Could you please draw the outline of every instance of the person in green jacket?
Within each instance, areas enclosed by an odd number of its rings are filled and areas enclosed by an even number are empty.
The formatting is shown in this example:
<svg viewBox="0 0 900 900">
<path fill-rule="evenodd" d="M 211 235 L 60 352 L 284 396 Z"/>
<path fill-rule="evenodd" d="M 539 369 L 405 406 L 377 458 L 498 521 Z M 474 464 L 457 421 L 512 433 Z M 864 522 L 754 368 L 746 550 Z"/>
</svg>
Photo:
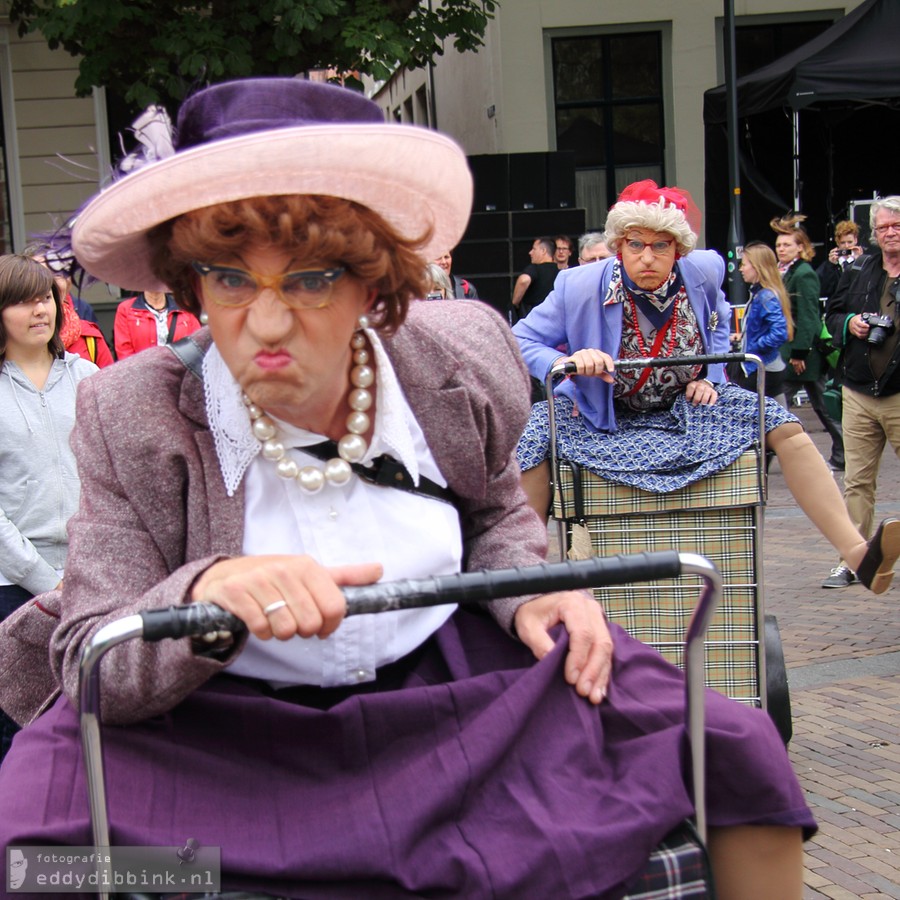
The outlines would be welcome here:
<svg viewBox="0 0 900 900">
<path fill-rule="evenodd" d="M 810 264 L 815 252 L 809 237 L 801 224 L 807 217 L 797 214 L 771 219 L 770 225 L 777 236 L 775 246 L 779 270 L 790 298 L 795 328 L 793 338 L 784 344 L 781 351 L 782 357 L 788 365 L 784 387 L 786 401 L 790 404 L 795 394 L 802 389 L 806 391 L 813 409 L 832 441 L 832 449 L 829 463 L 833 469 L 844 470 L 844 449 L 841 423 L 829 415 L 824 398 L 825 362 L 814 343 L 822 328 L 822 312 L 820 302 L 820 287 L 818 277 Z"/>
</svg>

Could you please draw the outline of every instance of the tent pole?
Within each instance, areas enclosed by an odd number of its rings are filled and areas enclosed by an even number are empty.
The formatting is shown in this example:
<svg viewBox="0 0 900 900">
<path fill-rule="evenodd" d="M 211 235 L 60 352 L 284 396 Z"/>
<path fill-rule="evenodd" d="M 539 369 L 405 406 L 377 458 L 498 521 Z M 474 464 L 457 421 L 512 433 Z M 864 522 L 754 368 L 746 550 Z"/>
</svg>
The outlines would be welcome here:
<svg viewBox="0 0 900 900">
<path fill-rule="evenodd" d="M 730 211 L 727 251 L 727 273 L 728 299 L 732 306 L 746 304 L 746 286 L 739 272 L 739 260 L 743 252 L 743 234 L 740 199 L 741 194 L 738 149 L 738 117 L 734 9 L 733 0 L 724 0 L 724 50 L 726 97 L 726 114 Z"/>
<path fill-rule="evenodd" d="M 801 190 L 800 171 L 799 123 L 799 111 L 792 109 L 793 151 L 793 195 L 794 205 L 793 209 L 799 213 L 801 210 L 801 201 L 800 194 Z"/>
</svg>

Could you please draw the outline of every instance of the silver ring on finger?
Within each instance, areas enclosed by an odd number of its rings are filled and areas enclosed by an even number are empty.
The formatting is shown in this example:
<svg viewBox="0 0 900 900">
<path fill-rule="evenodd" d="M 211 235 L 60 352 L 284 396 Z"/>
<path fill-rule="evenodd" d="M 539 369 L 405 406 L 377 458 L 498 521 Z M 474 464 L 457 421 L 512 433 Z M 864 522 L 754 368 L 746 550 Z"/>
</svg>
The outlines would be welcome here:
<svg viewBox="0 0 900 900">
<path fill-rule="evenodd" d="M 263 608 L 263 613 L 267 617 L 273 613 L 287 606 L 287 602 L 283 599 L 276 601 Z"/>
</svg>

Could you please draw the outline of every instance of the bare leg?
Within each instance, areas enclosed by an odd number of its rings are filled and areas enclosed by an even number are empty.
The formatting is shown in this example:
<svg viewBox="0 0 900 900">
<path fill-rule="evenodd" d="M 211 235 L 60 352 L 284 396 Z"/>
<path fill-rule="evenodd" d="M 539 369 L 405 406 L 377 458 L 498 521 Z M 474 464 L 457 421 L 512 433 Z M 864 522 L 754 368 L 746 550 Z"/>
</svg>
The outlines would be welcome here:
<svg viewBox="0 0 900 900">
<path fill-rule="evenodd" d="M 548 460 L 522 473 L 521 484 L 527 496 L 529 505 L 535 510 L 542 521 L 547 519 L 550 511 L 551 497 L 550 468 Z"/>
<path fill-rule="evenodd" d="M 735 826 L 710 829 L 708 844 L 718 900 L 759 900 L 763 898 L 782 900 L 801 900 L 803 888 L 802 835 L 800 829 L 775 826 Z"/>
<path fill-rule="evenodd" d="M 767 436 L 768 445 L 778 457 L 787 486 L 804 513 L 855 572 L 867 551 L 867 544 L 849 517 L 840 491 L 824 460 L 808 436 L 797 423 L 788 423 L 773 429 Z"/>
</svg>

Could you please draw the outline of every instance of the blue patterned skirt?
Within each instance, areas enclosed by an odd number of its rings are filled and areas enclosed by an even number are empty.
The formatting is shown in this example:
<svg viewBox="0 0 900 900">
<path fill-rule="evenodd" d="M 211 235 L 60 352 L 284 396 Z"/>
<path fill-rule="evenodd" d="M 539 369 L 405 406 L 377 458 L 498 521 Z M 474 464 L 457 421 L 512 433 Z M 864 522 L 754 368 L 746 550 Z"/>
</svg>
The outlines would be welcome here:
<svg viewBox="0 0 900 900">
<path fill-rule="evenodd" d="M 656 493 L 673 491 L 721 470 L 736 460 L 759 436 L 757 395 L 730 383 L 718 386 L 719 396 L 716 404 L 694 406 L 681 394 L 669 410 L 635 412 L 616 407 L 617 432 L 609 433 L 593 431 L 583 416 L 573 414 L 574 406 L 570 398 L 556 398 L 557 447 L 560 458 L 569 460 L 611 481 Z M 546 401 L 533 405 L 530 418 L 517 447 L 518 462 L 523 471 L 533 468 L 549 457 L 549 424 Z M 799 420 L 775 401 L 766 398 L 765 425 L 767 432 L 781 425 Z"/>
</svg>

